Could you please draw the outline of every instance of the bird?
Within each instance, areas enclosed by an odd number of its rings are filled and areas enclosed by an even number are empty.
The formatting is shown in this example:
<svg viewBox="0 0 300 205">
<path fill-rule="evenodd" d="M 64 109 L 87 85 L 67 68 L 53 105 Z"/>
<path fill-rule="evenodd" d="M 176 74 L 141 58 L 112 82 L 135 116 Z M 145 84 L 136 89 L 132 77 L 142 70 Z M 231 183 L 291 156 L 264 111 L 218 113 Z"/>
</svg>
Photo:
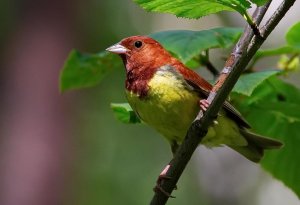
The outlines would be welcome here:
<svg viewBox="0 0 300 205">
<path fill-rule="evenodd" d="M 147 36 L 131 36 L 124 39 L 106 49 L 108 51 L 112 53 L 117 54 L 121 57 L 126 71 L 125 91 L 128 102 L 138 117 L 144 122 L 164 136 L 170 144 L 172 153 L 175 154 L 178 148 L 183 141 L 190 126 L 201 109 L 205 112 L 210 103 L 206 100 L 213 86 L 194 71 L 188 68 L 178 59 L 173 56 L 157 41 Z M 249 160 L 257 163 L 262 159 L 265 149 L 278 149 L 282 147 L 283 143 L 274 139 L 257 134 L 250 131 L 251 127 L 238 110 L 231 105 L 228 101 L 225 101 L 214 122 L 208 129 L 208 131 L 200 143 L 209 148 L 216 147 L 227 146 L 238 152 Z"/>
</svg>

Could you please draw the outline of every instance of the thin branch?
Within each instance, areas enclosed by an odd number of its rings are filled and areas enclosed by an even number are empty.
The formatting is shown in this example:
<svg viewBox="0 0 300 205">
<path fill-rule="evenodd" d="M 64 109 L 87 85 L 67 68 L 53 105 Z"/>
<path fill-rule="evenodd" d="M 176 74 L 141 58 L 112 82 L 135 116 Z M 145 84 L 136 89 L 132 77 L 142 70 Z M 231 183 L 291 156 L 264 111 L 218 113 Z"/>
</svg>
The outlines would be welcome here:
<svg viewBox="0 0 300 205">
<path fill-rule="evenodd" d="M 201 53 L 200 58 L 200 63 L 206 67 L 208 71 L 209 71 L 213 74 L 214 78 L 217 78 L 218 77 L 220 73 L 219 72 L 211 62 L 209 59 L 209 50 L 206 50 L 205 53 L 205 55 L 202 55 Z"/>
<path fill-rule="evenodd" d="M 234 85 L 238 79 L 238 78 L 254 54 L 259 48 L 267 37 L 283 17 L 287 11 L 293 4 L 296 0 L 285 0 L 282 4 L 269 20 L 261 33 L 264 38 L 260 38 L 255 35 L 253 39 L 253 33 L 251 28 L 247 27 L 245 32 L 227 61 L 221 75 L 218 80 L 208 98 L 211 103 L 208 109 L 204 114 L 200 114 L 192 124 L 188 131 L 185 139 L 173 158 L 170 163 L 170 167 L 166 174 L 170 179 L 163 181 L 161 185 L 162 189 L 169 193 L 172 193 L 178 181 L 193 153 L 207 132 L 208 128 L 211 124 Z M 160 192 L 156 192 L 151 202 L 151 205 L 162 205 L 166 203 L 169 197 Z M 258 25 L 268 9 L 269 3 L 259 8 L 255 13 L 254 18 Z M 251 40 L 250 48 L 248 47 Z"/>
</svg>

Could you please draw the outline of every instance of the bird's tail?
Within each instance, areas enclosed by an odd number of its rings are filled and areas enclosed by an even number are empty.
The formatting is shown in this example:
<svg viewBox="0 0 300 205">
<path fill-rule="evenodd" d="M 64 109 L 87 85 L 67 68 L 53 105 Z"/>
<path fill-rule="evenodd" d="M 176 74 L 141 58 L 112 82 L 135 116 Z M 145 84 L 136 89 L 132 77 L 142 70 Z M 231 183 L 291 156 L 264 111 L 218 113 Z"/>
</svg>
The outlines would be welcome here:
<svg viewBox="0 0 300 205">
<path fill-rule="evenodd" d="M 240 128 L 240 133 L 244 136 L 248 143 L 248 145 L 243 147 L 239 146 L 230 146 L 230 147 L 244 156 L 248 159 L 254 162 L 259 162 L 262 158 L 264 154 L 264 150 L 267 149 L 278 149 L 282 147 L 283 143 L 277 140 L 272 139 L 267 137 L 252 133 L 245 129 Z"/>
</svg>

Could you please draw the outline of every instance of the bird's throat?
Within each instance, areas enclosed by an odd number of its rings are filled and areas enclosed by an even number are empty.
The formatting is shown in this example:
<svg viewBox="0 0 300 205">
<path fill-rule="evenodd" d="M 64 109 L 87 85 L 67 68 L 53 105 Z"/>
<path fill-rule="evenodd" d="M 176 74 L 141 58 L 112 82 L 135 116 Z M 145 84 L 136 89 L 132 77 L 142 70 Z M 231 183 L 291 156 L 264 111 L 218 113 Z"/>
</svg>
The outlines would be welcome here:
<svg viewBox="0 0 300 205">
<path fill-rule="evenodd" d="M 151 79 L 153 76 L 155 72 L 155 69 L 144 69 L 144 67 L 127 67 L 128 65 L 127 63 L 126 70 L 126 80 L 125 85 L 127 90 L 134 93 L 141 98 L 143 98 L 147 96 L 149 88 L 148 83 Z"/>
</svg>

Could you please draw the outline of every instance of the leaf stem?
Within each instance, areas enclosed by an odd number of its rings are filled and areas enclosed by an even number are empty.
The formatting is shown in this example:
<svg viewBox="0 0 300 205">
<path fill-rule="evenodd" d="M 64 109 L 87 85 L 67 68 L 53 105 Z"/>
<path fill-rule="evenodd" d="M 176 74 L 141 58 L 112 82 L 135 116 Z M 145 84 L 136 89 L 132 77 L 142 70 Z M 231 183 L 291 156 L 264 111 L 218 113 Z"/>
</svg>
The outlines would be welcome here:
<svg viewBox="0 0 300 205">
<path fill-rule="evenodd" d="M 254 34 L 255 35 L 259 37 L 259 38 L 263 38 L 258 27 L 257 23 L 255 21 L 247 11 L 245 7 L 244 9 L 240 4 L 235 4 L 223 2 L 224 5 L 226 5 L 239 12 L 247 22 L 252 30 Z"/>
<path fill-rule="evenodd" d="M 254 34 L 255 35 L 261 38 L 263 38 L 256 23 L 253 19 L 249 14 L 247 11 L 245 11 L 242 13 L 243 17 L 244 17 L 251 28 Z"/>
<path fill-rule="evenodd" d="M 200 57 L 200 64 L 204 65 L 209 71 L 213 74 L 214 78 L 218 77 L 220 73 L 219 72 L 217 68 L 216 70 L 216 67 L 210 62 L 209 57 L 209 50 L 207 50 L 209 49 L 205 50 L 205 55 L 201 54 Z"/>
</svg>

